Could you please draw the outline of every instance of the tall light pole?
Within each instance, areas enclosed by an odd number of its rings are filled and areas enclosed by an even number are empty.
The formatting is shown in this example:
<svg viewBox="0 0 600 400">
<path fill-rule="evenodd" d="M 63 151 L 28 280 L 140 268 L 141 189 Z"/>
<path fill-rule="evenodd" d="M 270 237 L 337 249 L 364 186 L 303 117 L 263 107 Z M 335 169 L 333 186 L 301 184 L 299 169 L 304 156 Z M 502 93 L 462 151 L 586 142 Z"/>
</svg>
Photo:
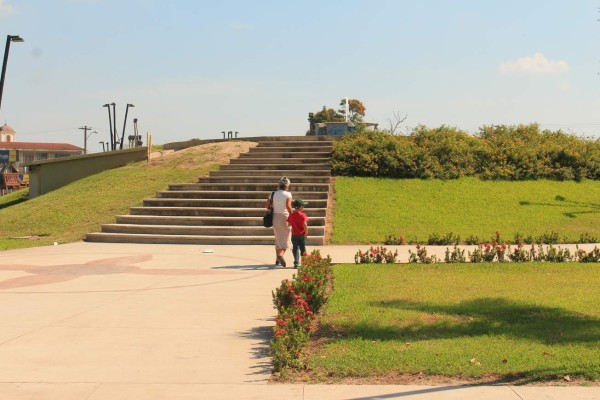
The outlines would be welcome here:
<svg viewBox="0 0 600 400">
<path fill-rule="evenodd" d="M 111 143 L 112 141 L 112 146 L 111 150 L 116 150 L 117 140 L 117 136 L 116 117 L 116 105 L 113 101 L 113 103 L 111 103 L 113 110 L 113 123 L 114 131 L 112 132 L 111 133 L 113 137 Z"/>
<path fill-rule="evenodd" d="M 9 52 L 11 42 L 25 42 L 20 36 L 16 35 L 7 35 L 7 37 L 4 56 L 2 70 L 0 78 L 0 107 L 1 105 L 2 98 L 5 76 L 6 70 Z"/>
<path fill-rule="evenodd" d="M 136 107 L 132 104 L 127 103 L 129 104 L 126 105 L 126 109 L 124 121 L 122 134 L 120 144 L 120 149 L 123 149 L 123 147 L 125 131 L 126 124 L 128 112 L 129 107 Z"/>
<path fill-rule="evenodd" d="M 113 138 L 113 134 L 112 121 L 110 108 L 110 104 L 107 103 L 107 104 L 102 105 L 108 109 L 109 125 L 109 133 L 111 141 L 111 147 L 110 149 L 112 150 L 114 146 L 113 143 L 114 139 Z"/>
</svg>

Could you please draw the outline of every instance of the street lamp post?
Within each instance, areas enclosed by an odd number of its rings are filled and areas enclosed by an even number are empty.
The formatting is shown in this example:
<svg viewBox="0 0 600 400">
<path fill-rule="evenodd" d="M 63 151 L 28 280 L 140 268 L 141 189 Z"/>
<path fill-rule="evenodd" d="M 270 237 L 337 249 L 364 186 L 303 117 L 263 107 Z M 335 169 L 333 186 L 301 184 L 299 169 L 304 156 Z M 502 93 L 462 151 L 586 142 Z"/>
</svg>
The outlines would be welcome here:
<svg viewBox="0 0 600 400">
<path fill-rule="evenodd" d="M 113 145 L 113 134 L 112 121 L 110 108 L 110 104 L 107 103 L 107 104 L 102 105 L 108 109 L 109 125 L 109 133 L 111 141 L 111 147 L 110 149 L 112 150 L 114 146 Z"/>
<path fill-rule="evenodd" d="M 128 111 L 129 107 L 136 107 L 132 104 L 129 104 L 129 102 L 126 106 L 126 110 L 125 115 L 123 129 L 120 144 L 120 148 L 122 151 L 123 147 L 124 139 L 126 123 L 127 119 Z"/>
<path fill-rule="evenodd" d="M 117 140 L 117 136 L 116 117 L 116 105 L 113 101 L 113 103 L 111 103 L 113 110 L 113 128 L 114 130 L 111 134 L 113 135 L 112 142 L 112 146 L 111 150 L 116 150 Z"/>
<path fill-rule="evenodd" d="M 7 37 L 4 56 L 2 70 L 0 78 L 0 108 L 1 104 L 4 84 L 6 70 L 9 52 L 11 42 L 25 42 L 20 36 L 16 35 L 7 35 Z"/>
</svg>

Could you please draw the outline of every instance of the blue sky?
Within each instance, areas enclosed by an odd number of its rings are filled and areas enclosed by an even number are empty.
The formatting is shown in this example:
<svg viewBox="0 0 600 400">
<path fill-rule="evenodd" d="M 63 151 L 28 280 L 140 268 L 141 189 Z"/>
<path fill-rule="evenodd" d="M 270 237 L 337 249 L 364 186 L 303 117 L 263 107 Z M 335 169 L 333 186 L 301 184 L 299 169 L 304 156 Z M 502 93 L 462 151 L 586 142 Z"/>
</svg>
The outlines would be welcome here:
<svg viewBox="0 0 600 400">
<path fill-rule="evenodd" d="M 579 135 L 600 137 L 600 2 L 584 0 L 487 0 L 421 1 L 386 0 L 306 1 L 177 0 L 0 0 L 0 42 L 9 34 L 22 36 L 26 42 L 11 45 L 0 118 L 16 129 L 19 141 L 69 142 L 83 147 L 83 132 L 76 128 L 87 124 L 99 131 L 89 139 L 90 151 L 101 151 L 100 141 L 108 141 L 108 115 L 103 103 L 117 102 L 117 126 L 121 133 L 126 103 L 137 106 L 129 111 L 127 135 L 132 133 L 132 118 L 138 118 L 140 133 L 152 132 L 155 143 L 222 137 L 220 131 L 240 131 L 240 137 L 260 135 L 303 135 L 308 127 L 307 114 L 326 106 L 336 108 L 342 97 L 359 98 L 367 108 L 366 119 L 386 128 L 395 111 L 407 116 L 403 130 L 421 124 L 429 126 L 450 125 L 475 133 L 480 125 L 539 122 L 544 128 L 568 130 Z"/>
</svg>

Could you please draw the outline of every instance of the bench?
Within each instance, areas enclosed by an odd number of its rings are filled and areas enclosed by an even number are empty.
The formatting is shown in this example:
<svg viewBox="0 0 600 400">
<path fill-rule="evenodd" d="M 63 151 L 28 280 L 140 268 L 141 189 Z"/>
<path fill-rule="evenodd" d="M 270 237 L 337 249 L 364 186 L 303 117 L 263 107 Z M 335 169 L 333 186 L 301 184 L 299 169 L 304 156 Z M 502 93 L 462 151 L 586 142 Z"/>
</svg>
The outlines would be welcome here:
<svg viewBox="0 0 600 400">
<path fill-rule="evenodd" d="M 21 189 L 20 188 L 20 182 L 18 177 L 18 173 L 3 173 L 2 176 L 2 183 L 1 187 L 2 191 L 6 190 L 8 192 L 7 193 L 12 190 L 12 191 Z"/>
</svg>

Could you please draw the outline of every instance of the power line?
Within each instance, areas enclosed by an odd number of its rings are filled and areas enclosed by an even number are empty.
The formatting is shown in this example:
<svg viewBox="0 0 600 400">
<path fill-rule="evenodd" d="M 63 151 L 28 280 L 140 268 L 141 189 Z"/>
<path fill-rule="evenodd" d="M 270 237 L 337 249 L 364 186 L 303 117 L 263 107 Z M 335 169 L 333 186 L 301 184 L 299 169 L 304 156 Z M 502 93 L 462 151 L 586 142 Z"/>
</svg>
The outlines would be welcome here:
<svg viewBox="0 0 600 400">
<path fill-rule="evenodd" d="M 28 135 L 33 135 L 49 133 L 63 132 L 67 131 L 74 130 L 78 129 L 78 127 L 67 127 L 67 128 L 48 130 L 42 131 L 30 132 L 22 133 Z"/>
</svg>

